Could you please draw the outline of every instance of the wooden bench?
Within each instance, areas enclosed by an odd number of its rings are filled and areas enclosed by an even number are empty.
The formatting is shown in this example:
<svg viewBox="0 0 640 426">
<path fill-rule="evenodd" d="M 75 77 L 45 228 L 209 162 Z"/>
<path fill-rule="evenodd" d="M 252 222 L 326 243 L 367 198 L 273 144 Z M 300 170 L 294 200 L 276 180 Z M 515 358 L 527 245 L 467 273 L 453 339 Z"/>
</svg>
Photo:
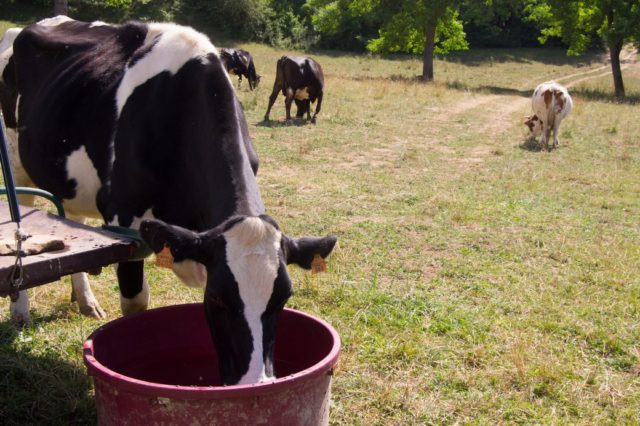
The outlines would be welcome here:
<svg viewBox="0 0 640 426">
<path fill-rule="evenodd" d="M 22 258 L 23 272 L 23 282 L 17 289 L 13 288 L 10 280 L 16 259 L 15 255 L 0 255 L 0 296 L 6 296 L 17 290 L 21 290 L 56 281 L 63 276 L 79 272 L 98 273 L 101 267 L 130 259 L 138 245 L 135 239 L 77 223 L 34 208 L 20 206 L 21 229 L 31 235 L 43 235 L 62 240 L 65 245 L 65 249 L 26 256 Z M 8 203 L 0 200 L 0 240 L 13 239 L 17 225 L 11 221 Z"/>
</svg>

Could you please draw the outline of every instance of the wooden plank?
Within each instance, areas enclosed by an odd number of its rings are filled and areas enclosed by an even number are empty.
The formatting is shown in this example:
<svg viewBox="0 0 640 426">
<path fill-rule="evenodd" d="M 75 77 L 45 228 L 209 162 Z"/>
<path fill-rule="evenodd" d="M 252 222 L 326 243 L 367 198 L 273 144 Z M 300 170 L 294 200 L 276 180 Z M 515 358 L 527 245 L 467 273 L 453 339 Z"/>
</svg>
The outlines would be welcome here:
<svg viewBox="0 0 640 426">
<path fill-rule="evenodd" d="M 55 281 L 63 276 L 78 272 L 94 271 L 104 266 L 129 259 L 137 245 L 135 241 L 127 237 L 77 223 L 34 208 L 20 206 L 22 230 L 31 235 L 42 235 L 64 240 L 65 249 L 23 257 L 23 272 L 24 280 L 19 290 Z M 15 260 L 15 255 L 0 256 L 0 296 L 6 296 L 13 291 L 10 281 L 10 276 Z M 0 200 L 0 240 L 13 237 L 17 226 L 10 219 L 8 204 Z"/>
</svg>

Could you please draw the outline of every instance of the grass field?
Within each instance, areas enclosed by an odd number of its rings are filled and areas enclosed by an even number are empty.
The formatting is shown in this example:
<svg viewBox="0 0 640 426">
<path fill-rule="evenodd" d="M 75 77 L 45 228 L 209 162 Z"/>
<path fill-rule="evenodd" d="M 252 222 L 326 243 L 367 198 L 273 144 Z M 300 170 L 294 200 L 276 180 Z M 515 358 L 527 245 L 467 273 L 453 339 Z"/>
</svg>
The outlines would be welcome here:
<svg viewBox="0 0 640 426">
<path fill-rule="evenodd" d="M 329 259 L 329 273 L 313 275 L 291 267 L 296 292 L 288 305 L 325 318 L 339 331 L 343 344 L 339 366 L 334 376 L 331 423 L 339 425 L 482 424 L 640 424 L 640 119 L 640 67 L 630 61 L 623 73 L 629 98 L 626 102 L 613 103 L 611 76 L 598 54 L 573 60 L 554 50 L 476 50 L 436 61 L 436 83 L 419 83 L 420 61 L 405 57 L 387 59 L 346 53 L 316 52 L 311 55 L 323 65 L 326 79 L 325 101 L 316 125 L 284 122 L 284 102 L 279 97 L 268 124 L 262 121 L 275 72 L 275 62 L 285 51 L 247 43 L 263 79 L 257 91 L 248 92 L 245 81 L 239 93 L 261 162 L 258 179 L 268 211 L 289 235 L 336 233 L 339 245 Z M 2 424 L 90 424 L 95 422 L 92 388 L 82 364 L 81 343 L 102 322 L 80 316 L 69 300 L 69 278 L 31 291 L 33 325 L 17 333 L 8 322 L 8 299 L 0 299 L 0 420 Z M 562 124 L 559 149 L 548 153 L 526 141 L 522 117 L 529 113 L 529 96 L 538 82 L 563 77 L 574 98 L 574 111 Z M 149 263 L 153 307 L 201 300 L 202 292 L 180 286 L 173 275 Z M 119 315 L 118 291 L 113 269 L 107 268 L 94 281 L 94 292 L 112 319 Z"/>
</svg>

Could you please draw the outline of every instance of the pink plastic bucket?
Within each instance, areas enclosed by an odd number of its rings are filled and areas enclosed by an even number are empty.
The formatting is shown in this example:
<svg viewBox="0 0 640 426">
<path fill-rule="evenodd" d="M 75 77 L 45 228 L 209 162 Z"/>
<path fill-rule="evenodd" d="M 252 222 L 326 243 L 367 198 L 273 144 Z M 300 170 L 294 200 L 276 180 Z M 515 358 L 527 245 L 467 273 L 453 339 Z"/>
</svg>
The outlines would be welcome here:
<svg viewBox="0 0 640 426">
<path fill-rule="evenodd" d="M 278 325 L 274 354 L 275 381 L 257 384 L 219 387 L 217 356 L 210 337 L 202 303 L 163 307 L 116 319 L 97 329 L 84 343 L 84 359 L 89 375 L 93 377 L 98 421 L 102 425 L 321 425 L 328 424 L 331 377 L 340 350 L 340 340 L 336 331 L 324 321 L 299 311 L 286 309 L 282 312 Z"/>
</svg>

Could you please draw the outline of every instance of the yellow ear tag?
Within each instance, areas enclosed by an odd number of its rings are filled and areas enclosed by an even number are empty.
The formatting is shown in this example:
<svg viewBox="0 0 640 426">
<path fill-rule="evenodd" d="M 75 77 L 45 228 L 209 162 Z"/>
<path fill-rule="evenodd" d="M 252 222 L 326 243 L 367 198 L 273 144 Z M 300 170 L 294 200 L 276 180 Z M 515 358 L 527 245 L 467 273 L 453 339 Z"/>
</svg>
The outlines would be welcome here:
<svg viewBox="0 0 640 426">
<path fill-rule="evenodd" d="M 170 250 L 169 246 L 165 244 L 164 248 L 160 252 L 156 253 L 155 261 L 156 265 L 160 267 L 165 268 L 171 269 L 173 265 L 173 257 Z"/>
<path fill-rule="evenodd" d="M 326 272 L 327 270 L 326 262 L 325 261 L 320 255 L 316 254 L 313 259 L 311 265 L 311 269 L 312 273 L 315 273 Z"/>
</svg>

